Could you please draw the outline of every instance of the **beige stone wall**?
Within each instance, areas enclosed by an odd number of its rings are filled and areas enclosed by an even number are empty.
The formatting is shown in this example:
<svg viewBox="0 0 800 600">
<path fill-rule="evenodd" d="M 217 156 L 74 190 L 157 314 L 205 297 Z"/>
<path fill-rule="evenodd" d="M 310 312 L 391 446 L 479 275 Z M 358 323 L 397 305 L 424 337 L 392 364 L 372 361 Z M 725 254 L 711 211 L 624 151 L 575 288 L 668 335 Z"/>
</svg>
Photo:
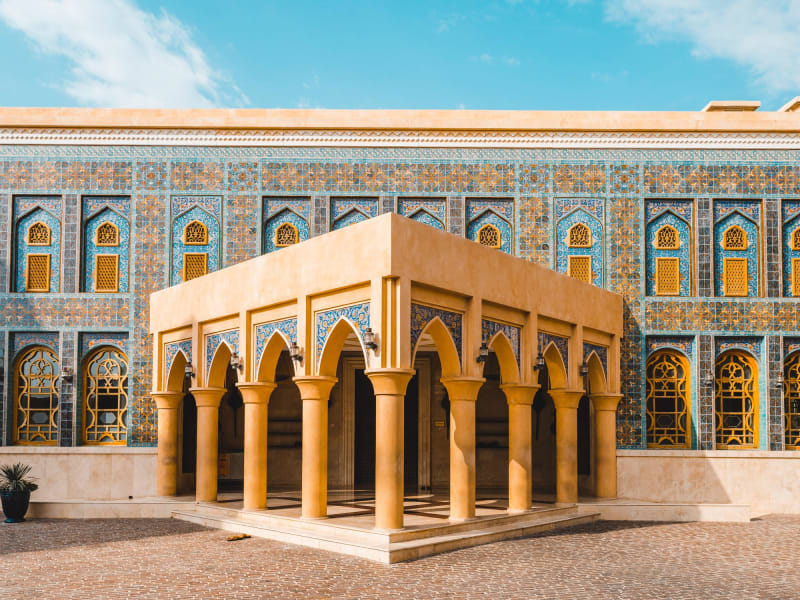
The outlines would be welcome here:
<svg viewBox="0 0 800 600">
<path fill-rule="evenodd" d="M 800 452 L 732 451 L 696 451 L 618 450 L 618 489 L 620 497 L 665 502 L 750 504 L 753 516 L 770 513 L 800 513 Z"/>
<path fill-rule="evenodd" d="M 32 466 L 32 475 L 38 479 L 39 487 L 31 499 L 38 502 L 44 501 L 82 499 L 87 500 L 116 500 L 132 498 L 152 497 L 156 495 L 156 448 L 98 447 L 71 447 L 0 447 L 0 464 L 22 462 Z"/>
</svg>

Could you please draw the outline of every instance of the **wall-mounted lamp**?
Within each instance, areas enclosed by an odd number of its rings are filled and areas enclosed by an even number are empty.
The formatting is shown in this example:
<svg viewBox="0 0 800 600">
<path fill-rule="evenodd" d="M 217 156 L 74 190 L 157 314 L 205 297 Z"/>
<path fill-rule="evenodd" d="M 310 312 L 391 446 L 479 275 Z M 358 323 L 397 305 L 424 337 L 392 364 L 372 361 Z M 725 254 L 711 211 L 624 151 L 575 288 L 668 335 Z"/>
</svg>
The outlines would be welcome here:
<svg viewBox="0 0 800 600">
<path fill-rule="evenodd" d="M 585 361 L 579 366 L 579 375 L 584 378 L 588 375 L 589 371 L 588 367 Z"/>
<path fill-rule="evenodd" d="M 710 388 L 714 386 L 714 381 L 715 383 L 714 376 L 709 373 L 704 376 L 704 377 L 702 381 L 704 386 L 707 388 Z"/>
<path fill-rule="evenodd" d="M 231 355 L 230 362 L 230 366 L 235 369 L 242 371 L 244 367 L 243 359 L 235 352 Z"/>
<path fill-rule="evenodd" d="M 297 344 L 293 342 L 289 348 L 290 358 L 294 361 L 298 362 L 302 362 L 303 358 L 301 348 Z"/>
<path fill-rule="evenodd" d="M 191 363 L 187 363 L 185 367 L 185 377 L 189 377 L 193 378 L 197 375 L 192 364 Z"/>
<path fill-rule="evenodd" d="M 537 361 L 533 366 L 533 370 L 541 372 L 545 369 L 546 365 L 545 359 L 542 353 L 540 351 L 537 356 Z"/>
<path fill-rule="evenodd" d="M 63 382 L 67 382 L 71 383 L 74 377 L 74 371 L 72 367 L 67 365 L 62 365 L 60 372 L 60 377 Z"/>
<path fill-rule="evenodd" d="M 783 388 L 784 386 L 784 380 L 783 376 L 779 374 L 775 379 L 773 383 L 774 387 L 779 390 Z"/>
<path fill-rule="evenodd" d="M 485 363 L 488 359 L 489 349 L 485 341 L 480 344 L 479 353 L 476 359 L 476 362 L 481 363 Z"/>
<path fill-rule="evenodd" d="M 365 347 L 372 350 L 377 350 L 378 346 L 375 340 L 375 335 L 371 327 L 367 327 L 363 333 L 363 338 Z"/>
</svg>

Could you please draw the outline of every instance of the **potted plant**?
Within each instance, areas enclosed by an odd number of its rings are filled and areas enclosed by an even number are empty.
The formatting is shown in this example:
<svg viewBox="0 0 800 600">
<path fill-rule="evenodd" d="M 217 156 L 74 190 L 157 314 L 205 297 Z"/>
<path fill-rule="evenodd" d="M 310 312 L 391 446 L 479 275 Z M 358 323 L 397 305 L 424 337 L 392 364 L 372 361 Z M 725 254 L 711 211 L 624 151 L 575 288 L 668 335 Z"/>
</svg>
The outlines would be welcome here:
<svg viewBox="0 0 800 600">
<path fill-rule="evenodd" d="M 31 467 L 21 463 L 16 463 L 12 465 L 0 465 L 0 496 L 3 511 L 6 517 L 5 523 L 12 523 L 23 522 L 29 505 L 30 493 L 39 487 L 34 478 L 28 477 Z"/>
</svg>

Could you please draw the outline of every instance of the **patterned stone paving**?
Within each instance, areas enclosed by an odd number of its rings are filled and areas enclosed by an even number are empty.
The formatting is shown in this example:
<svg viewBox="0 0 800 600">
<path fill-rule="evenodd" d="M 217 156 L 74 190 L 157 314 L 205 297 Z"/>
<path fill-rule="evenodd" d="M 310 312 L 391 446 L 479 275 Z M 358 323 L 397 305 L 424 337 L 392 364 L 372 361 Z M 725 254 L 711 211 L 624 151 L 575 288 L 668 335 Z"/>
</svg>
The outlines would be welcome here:
<svg viewBox="0 0 800 600">
<path fill-rule="evenodd" d="M 457 551 L 413 562 L 389 566 L 317 550 L 254 538 L 226 543 L 227 533 L 173 520 L 33 520 L 20 525 L 0 525 L 0 594 L 5 598 L 311 598 L 344 599 L 390 598 L 595 599 L 782 599 L 797 598 L 800 585 L 796 545 L 800 516 L 775 517 L 744 523 L 647 523 L 605 522 Z"/>
</svg>

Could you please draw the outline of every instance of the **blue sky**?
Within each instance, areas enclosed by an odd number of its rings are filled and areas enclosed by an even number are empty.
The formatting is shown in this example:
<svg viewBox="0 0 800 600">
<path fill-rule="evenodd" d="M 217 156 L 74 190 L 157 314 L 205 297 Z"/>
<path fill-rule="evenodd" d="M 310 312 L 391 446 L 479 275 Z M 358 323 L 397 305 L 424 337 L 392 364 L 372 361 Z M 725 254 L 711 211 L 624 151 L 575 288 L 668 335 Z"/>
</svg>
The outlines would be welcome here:
<svg viewBox="0 0 800 600">
<path fill-rule="evenodd" d="M 161 2 L 150 0 L 0 0 L 0 106 L 47 106 L 365 108 L 604 110 L 699 110 L 711 99 L 762 100 L 762 109 L 773 110 L 800 93 L 800 0 L 498 0 L 491 2 L 309 2 L 229 1 Z"/>
</svg>

